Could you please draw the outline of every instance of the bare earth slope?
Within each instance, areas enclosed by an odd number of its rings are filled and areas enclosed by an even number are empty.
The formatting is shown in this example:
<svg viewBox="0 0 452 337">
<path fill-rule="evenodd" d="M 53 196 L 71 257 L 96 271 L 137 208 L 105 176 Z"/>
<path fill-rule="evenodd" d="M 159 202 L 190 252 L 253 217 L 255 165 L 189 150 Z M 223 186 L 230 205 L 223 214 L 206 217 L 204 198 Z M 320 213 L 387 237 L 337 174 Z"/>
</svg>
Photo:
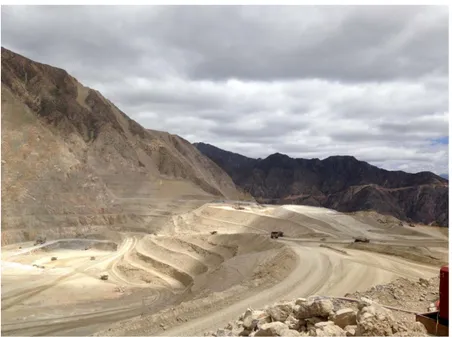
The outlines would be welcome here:
<svg viewBox="0 0 452 337">
<path fill-rule="evenodd" d="M 151 335 L 198 336 L 222 326 L 233 320 L 248 307 L 259 308 L 280 298 L 319 295 L 341 296 L 402 277 L 413 279 L 436 276 L 440 265 L 447 263 L 448 237 L 443 228 L 424 227 L 391 227 L 381 222 L 368 223 L 349 215 L 327 209 L 296 205 L 275 206 L 244 203 L 239 207 L 234 203 L 207 203 L 193 211 L 172 216 L 172 223 L 156 234 L 120 233 L 122 239 L 106 240 L 66 239 L 35 246 L 31 243 L 19 243 L 2 247 L 2 335 L 121 335 Z M 371 244 L 353 244 L 353 237 L 362 234 L 370 238 Z M 284 237 L 275 240 L 270 238 L 269 232 L 275 229 L 284 231 Z M 109 275 L 108 281 L 99 280 L 99 275 Z"/>
<path fill-rule="evenodd" d="M 40 234 L 56 237 L 81 235 L 112 224 L 140 228 L 151 221 L 157 227 L 158 220 L 168 215 L 172 200 L 176 202 L 182 197 L 181 211 L 186 203 L 188 210 L 200 204 L 192 201 L 226 197 L 237 198 L 241 196 L 229 176 L 188 142 L 180 137 L 163 132 L 147 130 L 128 117 L 97 91 L 85 87 L 64 70 L 38 63 L 2 48 L 2 243 L 32 240 Z"/>
<path fill-rule="evenodd" d="M 221 167 L 231 176 L 234 182 L 258 200 L 265 203 L 287 204 L 291 203 L 295 204 L 327 207 L 343 212 L 368 211 L 372 210 L 382 214 L 393 216 L 401 220 L 448 227 L 448 180 L 429 172 L 423 172 L 412 174 L 400 171 L 386 171 L 350 156 L 333 156 L 323 160 L 315 159 L 295 159 L 279 153 L 273 154 L 264 159 L 254 159 L 220 149 L 208 144 L 196 143 L 197 148 Z"/>
</svg>

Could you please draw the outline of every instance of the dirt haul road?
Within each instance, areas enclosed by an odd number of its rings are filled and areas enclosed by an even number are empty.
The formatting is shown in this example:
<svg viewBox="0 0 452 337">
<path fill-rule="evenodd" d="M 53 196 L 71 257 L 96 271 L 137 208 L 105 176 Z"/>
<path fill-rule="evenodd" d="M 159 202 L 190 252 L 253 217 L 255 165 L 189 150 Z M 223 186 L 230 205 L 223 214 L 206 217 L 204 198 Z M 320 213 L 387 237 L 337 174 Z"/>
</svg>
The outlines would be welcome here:
<svg viewBox="0 0 452 337">
<path fill-rule="evenodd" d="M 217 328 L 225 326 L 229 322 L 235 320 L 248 308 L 260 308 L 282 299 L 291 299 L 318 294 L 322 295 L 341 296 L 348 292 L 364 290 L 378 284 L 389 282 L 398 277 L 409 277 L 414 278 L 435 276 L 438 272 L 437 268 L 407 262 L 401 259 L 384 257 L 376 254 L 356 252 L 347 249 L 348 256 L 324 248 L 312 247 L 304 247 L 291 242 L 290 245 L 297 254 L 298 259 L 296 267 L 284 281 L 269 289 L 242 300 L 224 309 L 206 315 L 201 318 L 188 323 L 176 328 L 164 331 L 161 335 L 184 336 L 191 336 L 200 335 L 208 331 L 216 331 Z"/>
<path fill-rule="evenodd" d="M 289 299 L 317 294 L 342 296 L 346 293 L 364 289 L 402 277 L 415 278 L 437 276 L 438 266 L 421 263 L 415 259 L 417 251 L 410 252 L 409 259 L 368 251 L 346 248 L 355 235 L 365 235 L 372 240 L 403 249 L 411 249 L 410 245 L 422 246 L 434 259 L 444 257 L 448 241 L 436 232 L 430 235 L 430 229 L 375 227 L 344 214 L 325 209 L 300 206 L 260 206 L 249 204 L 239 209 L 232 204 L 207 204 L 193 211 L 175 216 L 161 232 L 154 235 L 122 233 L 122 241 L 114 242 L 103 240 L 62 240 L 38 246 L 27 243 L 2 248 L 2 333 L 6 335 L 84 335 L 96 333 L 100 335 L 198 335 L 217 328 L 236 318 L 248 307 L 258 308 L 285 298 Z M 270 230 L 283 230 L 287 237 L 273 241 L 268 236 Z M 109 275 L 108 282 L 98 279 L 101 274 Z"/>
</svg>

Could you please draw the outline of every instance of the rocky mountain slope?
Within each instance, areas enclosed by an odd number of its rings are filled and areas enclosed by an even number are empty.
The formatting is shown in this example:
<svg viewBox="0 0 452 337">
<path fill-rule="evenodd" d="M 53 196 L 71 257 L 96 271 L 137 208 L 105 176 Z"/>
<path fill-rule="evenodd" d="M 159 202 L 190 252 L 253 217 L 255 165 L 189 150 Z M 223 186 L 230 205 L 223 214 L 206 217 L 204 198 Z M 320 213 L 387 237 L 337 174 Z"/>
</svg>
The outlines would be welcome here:
<svg viewBox="0 0 452 337">
<path fill-rule="evenodd" d="M 65 71 L 48 65 L 37 63 L 2 47 L 2 243 L 33 239 L 41 232 L 54 237 L 76 235 L 93 231 L 98 227 L 109 227 L 120 224 L 147 230 L 153 230 L 149 226 L 170 213 L 159 200 L 179 199 L 240 198 L 243 194 L 239 192 L 228 175 L 187 141 L 175 135 L 145 129 L 121 111 L 111 102 L 95 90 L 85 87 Z M 184 203 L 178 202 L 181 209 Z"/>
<path fill-rule="evenodd" d="M 196 143 L 198 149 L 226 171 L 237 185 L 243 188 L 259 201 L 267 203 L 286 204 L 288 203 L 327 207 L 343 212 L 373 210 L 379 213 L 394 216 L 401 220 L 448 227 L 448 180 L 429 172 L 411 174 L 400 171 L 386 171 L 350 156 L 333 156 L 323 160 L 315 159 L 294 159 L 279 153 L 273 154 L 264 159 L 254 159 L 220 149 L 208 144 Z"/>
</svg>

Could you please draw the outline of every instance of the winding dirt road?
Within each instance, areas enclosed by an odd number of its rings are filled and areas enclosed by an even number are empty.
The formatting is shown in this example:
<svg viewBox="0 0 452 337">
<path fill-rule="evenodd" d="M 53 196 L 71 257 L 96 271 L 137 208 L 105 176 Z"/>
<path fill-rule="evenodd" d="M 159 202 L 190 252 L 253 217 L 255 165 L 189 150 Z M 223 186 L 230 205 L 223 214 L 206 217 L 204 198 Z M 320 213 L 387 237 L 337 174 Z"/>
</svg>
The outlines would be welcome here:
<svg viewBox="0 0 452 337">
<path fill-rule="evenodd" d="M 307 247 L 291 242 L 287 242 L 297 254 L 298 259 L 296 267 L 287 278 L 275 286 L 271 288 L 253 295 L 221 310 L 207 314 L 200 318 L 172 329 L 164 331 L 161 335 L 170 336 L 190 336 L 201 335 L 205 332 L 217 329 L 236 319 L 248 308 L 260 308 L 282 299 L 291 299 L 319 294 L 327 296 L 342 296 L 346 293 L 366 289 L 378 284 L 389 282 L 398 277 L 432 277 L 438 274 L 437 268 L 407 262 L 402 259 L 394 258 L 388 259 L 387 257 L 376 254 L 359 252 L 347 250 L 348 255 L 343 255 L 327 249 L 316 247 Z"/>
</svg>

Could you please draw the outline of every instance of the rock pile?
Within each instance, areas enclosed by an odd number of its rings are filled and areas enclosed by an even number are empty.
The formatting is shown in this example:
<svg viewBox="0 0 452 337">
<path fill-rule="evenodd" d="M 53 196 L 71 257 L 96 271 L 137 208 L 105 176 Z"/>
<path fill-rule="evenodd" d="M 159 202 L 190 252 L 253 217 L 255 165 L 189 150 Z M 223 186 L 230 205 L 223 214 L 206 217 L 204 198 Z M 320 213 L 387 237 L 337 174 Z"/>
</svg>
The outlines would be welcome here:
<svg viewBox="0 0 452 337">
<path fill-rule="evenodd" d="M 357 308 L 344 308 L 338 307 L 330 299 L 319 297 L 311 297 L 307 299 L 301 298 L 294 301 L 276 303 L 261 310 L 247 309 L 234 323 L 229 323 L 226 327 L 215 332 L 205 334 L 218 337 L 227 336 L 287 336 L 291 337 L 302 336 L 421 336 L 427 336 L 424 326 L 416 321 L 411 324 L 400 323 L 396 321 L 391 311 L 367 298 L 361 298 Z"/>
<path fill-rule="evenodd" d="M 434 277 L 429 279 L 421 278 L 417 280 L 412 280 L 405 278 L 399 278 L 390 283 L 375 286 L 364 292 L 356 292 L 349 294 L 345 294 L 345 297 L 351 297 L 355 298 L 366 297 L 385 305 L 407 309 L 412 311 L 421 312 L 434 311 L 436 310 L 435 303 L 439 298 L 439 277 Z M 401 320 L 404 315 L 400 313 L 394 313 L 397 320 Z"/>
</svg>

